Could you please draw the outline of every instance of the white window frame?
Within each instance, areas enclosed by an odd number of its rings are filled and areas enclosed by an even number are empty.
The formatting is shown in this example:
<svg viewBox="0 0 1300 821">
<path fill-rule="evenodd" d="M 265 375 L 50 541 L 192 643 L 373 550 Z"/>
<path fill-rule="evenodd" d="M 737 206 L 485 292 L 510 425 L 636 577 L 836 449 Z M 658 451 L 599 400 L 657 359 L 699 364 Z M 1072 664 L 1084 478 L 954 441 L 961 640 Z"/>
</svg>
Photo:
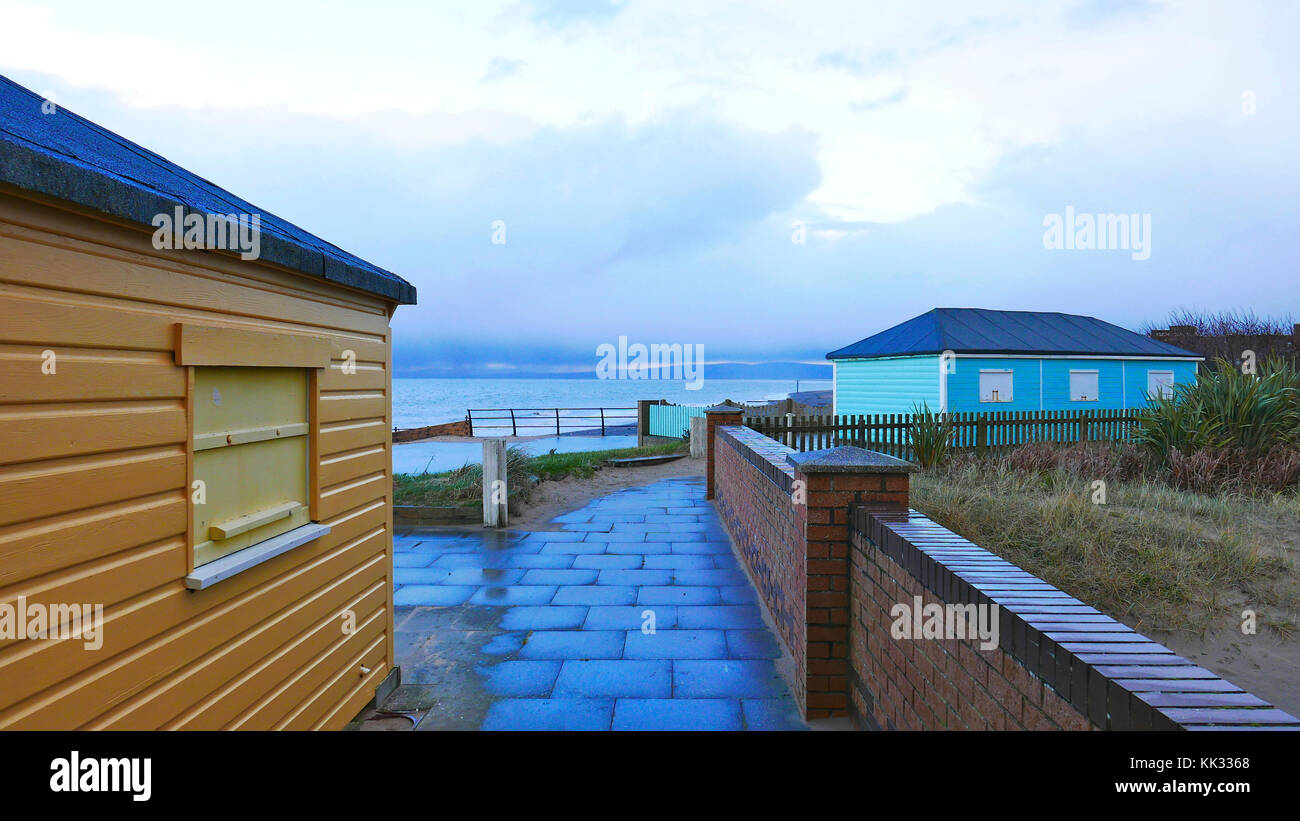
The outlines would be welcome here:
<svg viewBox="0 0 1300 821">
<path fill-rule="evenodd" d="M 1147 384 L 1146 393 L 1149 398 L 1156 398 L 1156 395 L 1152 393 L 1152 376 L 1158 374 L 1164 374 L 1169 376 L 1169 394 L 1171 394 L 1173 388 L 1176 384 L 1176 374 L 1173 370 L 1155 369 L 1147 369 Z M 1169 395 L 1164 391 L 1159 391 L 1160 396 Z"/>
<path fill-rule="evenodd" d="M 1071 369 L 1069 372 L 1069 400 L 1072 402 L 1100 402 L 1100 386 L 1099 369 Z M 1090 398 L 1086 398 L 1086 394 L 1080 394 L 1083 398 L 1078 398 L 1074 389 L 1074 377 L 1076 374 L 1083 375 L 1091 375 L 1095 377 L 1096 381 L 1097 395 Z"/>
<path fill-rule="evenodd" d="M 1014 402 L 1014 371 L 1011 369 L 980 369 L 980 383 L 978 387 L 979 395 L 979 402 L 983 404 L 998 404 Z M 997 399 L 986 399 L 983 383 L 983 378 L 985 374 L 1004 374 L 1009 377 L 1008 382 L 1010 389 L 1010 394 L 1005 399 L 999 395 Z"/>
</svg>

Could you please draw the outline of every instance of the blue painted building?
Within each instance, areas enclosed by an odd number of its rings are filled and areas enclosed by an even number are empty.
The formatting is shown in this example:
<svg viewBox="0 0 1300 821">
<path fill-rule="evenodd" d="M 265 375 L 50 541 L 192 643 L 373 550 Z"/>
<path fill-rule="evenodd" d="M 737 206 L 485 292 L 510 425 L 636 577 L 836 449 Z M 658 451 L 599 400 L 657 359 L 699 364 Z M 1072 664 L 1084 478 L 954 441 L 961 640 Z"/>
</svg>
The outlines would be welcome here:
<svg viewBox="0 0 1300 821">
<path fill-rule="evenodd" d="M 1201 356 L 1091 317 L 1059 313 L 939 308 L 826 355 L 834 367 L 834 414 L 910 413 L 915 403 L 924 403 L 935 411 L 956 412 L 1122 409 L 1145 406 L 1149 396 L 1165 392 L 1173 385 L 1193 381 Z"/>
</svg>

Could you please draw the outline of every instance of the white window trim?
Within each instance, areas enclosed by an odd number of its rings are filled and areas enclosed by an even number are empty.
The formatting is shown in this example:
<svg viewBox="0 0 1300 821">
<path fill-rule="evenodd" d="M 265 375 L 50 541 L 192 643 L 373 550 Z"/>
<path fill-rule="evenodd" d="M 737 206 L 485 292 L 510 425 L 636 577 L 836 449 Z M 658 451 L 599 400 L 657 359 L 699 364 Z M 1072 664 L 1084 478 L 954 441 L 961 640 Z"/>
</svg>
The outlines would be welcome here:
<svg viewBox="0 0 1300 821">
<path fill-rule="evenodd" d="M 191 590 L 201 590 L 270 560 L 294 548 L 327 534 L 332 530 L 329 526 L 317 523 L 308 523 L 240 550 L 228 554 L 198 567 L 184 578 L 186 587 Z"/>
<path fill-rule="evenodd" d="M 1075 399 L 1071 385 L 1067 385 L 1067 389 L 1070 391 L 1069 402 L 1097 402 L 1101 401 L 1100 394 L 1100 386 L 1099 369 L 1069 369 L 1069 376 L 1076 374 L 1095 374 L 1098 376 L 1097 395 L 1091 399 Z"/>
</svg>

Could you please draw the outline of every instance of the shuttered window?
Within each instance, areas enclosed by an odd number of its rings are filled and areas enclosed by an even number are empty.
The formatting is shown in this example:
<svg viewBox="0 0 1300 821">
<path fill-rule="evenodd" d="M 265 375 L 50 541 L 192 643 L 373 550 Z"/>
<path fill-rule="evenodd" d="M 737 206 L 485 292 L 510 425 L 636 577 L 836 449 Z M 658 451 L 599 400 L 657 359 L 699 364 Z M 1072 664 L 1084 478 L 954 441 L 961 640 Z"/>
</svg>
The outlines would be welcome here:
<svg viewBox="0 0 1300 821">
<path fill-rule="evenodd" d="M 1099 372 L 1095 370 L 1071 370 L 1069 374 L 1069 380 L 1070 400 L 1075 402 L 1092 401 L 1099 401 Z"/>
<path fill-rule="evenodd" d="M 1011 370 L 1002 370 L 982 369 L 979 374 L 979 382 L 980 402 L 984 403 L 997 402 L 1013 402 L 1012 386 L 1013 382 Z"/>
<path fill-rule="evenodd" d="M 1148 396 L 1154 398 L 1173 396 L 1174 374 L 1173 370 L 1148 370 L 1147 375 L 1147 390 Z"/>
<path fill-rule="evenodd" d="M 203 486 L 204 503 L 194 505 L 194 563 L 197 567 L 303 525 L 309 521 L 308 461 L 309 457 L 308 370 L 301 368 L 264 367 L 198 367 L 194 368 L 193 478 Z"/>
</svg>

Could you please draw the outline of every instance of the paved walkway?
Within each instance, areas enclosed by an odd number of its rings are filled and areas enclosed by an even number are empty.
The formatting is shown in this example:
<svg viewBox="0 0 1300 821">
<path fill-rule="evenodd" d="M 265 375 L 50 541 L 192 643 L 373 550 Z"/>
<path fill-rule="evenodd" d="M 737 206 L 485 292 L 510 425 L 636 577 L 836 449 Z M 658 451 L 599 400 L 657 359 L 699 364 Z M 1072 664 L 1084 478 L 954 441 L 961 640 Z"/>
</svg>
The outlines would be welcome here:
<svg viewBox="0 0 1300 821">
<path fill-rule="evenodd" d="M 387 710 L 428 710 L 417 729 L 736 730 L 804 729 L 788 689 L 774 667 L 780 646 L 764 623 L 753 588 L 738 564 L 712 506 L 704 500 L 704 478 L 691 476 L 613 492 L 554 520 L 559 531 L 493 531 L 476 528 L 396 535 L 396 646 L 403 684 L 385 704 Z"/>
</svg>

